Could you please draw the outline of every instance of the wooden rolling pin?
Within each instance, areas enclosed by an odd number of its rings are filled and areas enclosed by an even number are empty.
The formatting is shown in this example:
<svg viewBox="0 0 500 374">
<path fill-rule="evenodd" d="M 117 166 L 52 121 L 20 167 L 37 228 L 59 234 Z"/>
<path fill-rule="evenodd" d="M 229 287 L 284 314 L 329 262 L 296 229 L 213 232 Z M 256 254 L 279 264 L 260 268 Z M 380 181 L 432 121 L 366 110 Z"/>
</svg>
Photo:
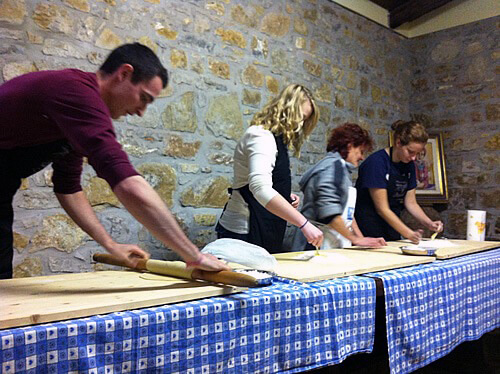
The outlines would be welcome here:
<svg viewBox="0 0 500 374">
<path fill-rule="evenodd" d="M 139 259 L 137 265 L 134 270 L 142 271 L 146 270 L 152 273 L 167 275 L 179 278 L 210 281 L 211 282 L 224 284 L 245 287 L 256 287 L 271 284 L 272 280 L 270 276 L 263 278 L 257 278 L 248 274 L 241 273 L 230 271 L 207 271 L 199 269 L 187 268 L 185 263 L 180 261 L 168 261 Z M 107 264 L 125 267 L 130 267 L 123 261 L 109 254 L 104 254 L 98 253 L 93 255 L 94 261 Z"/>
</svg>

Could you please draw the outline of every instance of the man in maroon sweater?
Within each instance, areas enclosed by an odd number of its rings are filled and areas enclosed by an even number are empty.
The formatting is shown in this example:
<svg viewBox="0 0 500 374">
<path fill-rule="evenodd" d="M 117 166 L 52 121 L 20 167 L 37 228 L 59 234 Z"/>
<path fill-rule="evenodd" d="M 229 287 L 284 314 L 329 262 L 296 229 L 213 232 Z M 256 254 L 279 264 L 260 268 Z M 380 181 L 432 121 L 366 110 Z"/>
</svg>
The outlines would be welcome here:
<svg viewBox="0 0 500 374">
<path fill-rule="evenodd" d="M 201 254 L 197 247 L 185 235 L 160 197 L 133 167 L 117 140 L 111 119 L 116 119 L 126 114 L 142 116 L 147 107 L 168 84 L 168 74 L 156 55 L 148 48 L 139 43 L 124 45 L 114 50 L 96 73 L 89 73 L 74 69 L 34 72 L 17 77 L 0 86 L 0 278 L 12 278 L 13 238 L 13 215 L 12 200 L 24 177 L 31 176 L 52 162 L 54 191 L 61 205 L 72 219 L 90 236 L 108 251 L 134 265 L 139 257 L 146 258 L 150 256 L 136 245 L 116 243 L 106 231 L 95 214 L 81 187 L 82 158 L 86 157 L 98 176 L 106 180 L 120 201 L 131 214 L 165 244 L 176 251 L 189 265 L 207 270 L 228 269 L 225 265 L 213 257 Z"/>
</svg>

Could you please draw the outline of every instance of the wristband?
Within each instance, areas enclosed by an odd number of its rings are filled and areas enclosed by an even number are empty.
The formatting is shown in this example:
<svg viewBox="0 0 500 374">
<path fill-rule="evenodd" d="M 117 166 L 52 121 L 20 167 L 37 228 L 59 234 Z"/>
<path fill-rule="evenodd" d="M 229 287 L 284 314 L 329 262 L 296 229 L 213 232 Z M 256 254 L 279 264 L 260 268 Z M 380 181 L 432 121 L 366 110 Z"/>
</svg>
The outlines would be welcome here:
<svg viewBox="0 0 500 374">
<path fill-rule="evenodd" d="M 185 261 L 186 265 L 186 267 L 194 267 L 200 265 L 202 261 L 203 257 L 204 256 L 200 256 L 198 260 L 194 261 Z"/>
<path fill-rule="evenodd" d="M 298 228 L 301 229 L 308 223 L 309 223 L 309 221 L 307 218 L 306 221 Z"/>
</svg>

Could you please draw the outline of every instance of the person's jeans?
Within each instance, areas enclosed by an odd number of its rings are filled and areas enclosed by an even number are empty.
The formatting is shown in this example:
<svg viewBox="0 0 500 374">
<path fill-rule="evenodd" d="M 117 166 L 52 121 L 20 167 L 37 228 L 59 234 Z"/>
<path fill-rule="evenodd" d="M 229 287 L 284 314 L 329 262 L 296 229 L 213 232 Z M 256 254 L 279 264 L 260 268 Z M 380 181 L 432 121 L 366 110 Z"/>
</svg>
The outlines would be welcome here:
<svg viewBox="0 0 500 374">
<path fill-rule="evenodd" d="M 0 279 L 7 279 L 12 278 L 13 272 L 12 266 L 13 254 L 13 219 L 14 217 L 12 203 L 14 196 L 21 184 L 21 180 L 39 171 L 49 164 L 57 157 L 62 157 L 70 151 L 66 140 L 59 140 L 51 143 L 22 148 L 17 148 L 10 150 L 0 150 Z"/>
</svg>

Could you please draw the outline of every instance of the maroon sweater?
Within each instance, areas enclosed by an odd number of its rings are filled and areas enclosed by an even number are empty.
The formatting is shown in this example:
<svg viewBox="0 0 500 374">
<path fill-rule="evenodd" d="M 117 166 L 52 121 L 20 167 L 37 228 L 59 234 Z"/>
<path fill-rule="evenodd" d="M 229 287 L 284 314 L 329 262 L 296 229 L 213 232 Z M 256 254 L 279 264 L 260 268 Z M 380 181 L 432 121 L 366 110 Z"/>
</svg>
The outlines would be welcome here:
<svg viewBox="0 0 500 374">
<path fill-rule="evenodd" d="M 53 162 L 54 173 L 53 178 L 55 192 L 68 194 L 82 190 L 80 182 L 82 169 L 82 158 L 87 157 L 90 165 L 96 170 L 98 176 L 106 180 L 112 188 L 125 178 L 138 174 L 131 164 L 126 154 L 117 140 L 108 108 L 100 97 L 96 75 L 74 69 L 68 69 L 57 71 L 45 71 L 30 73 L 14 78 L 0 86 L 0 149 L 5 150 L 44 144 L 59 140 L 66 139 L 74 150 L 69 155 L 60 160 Z"/>
</svg>

